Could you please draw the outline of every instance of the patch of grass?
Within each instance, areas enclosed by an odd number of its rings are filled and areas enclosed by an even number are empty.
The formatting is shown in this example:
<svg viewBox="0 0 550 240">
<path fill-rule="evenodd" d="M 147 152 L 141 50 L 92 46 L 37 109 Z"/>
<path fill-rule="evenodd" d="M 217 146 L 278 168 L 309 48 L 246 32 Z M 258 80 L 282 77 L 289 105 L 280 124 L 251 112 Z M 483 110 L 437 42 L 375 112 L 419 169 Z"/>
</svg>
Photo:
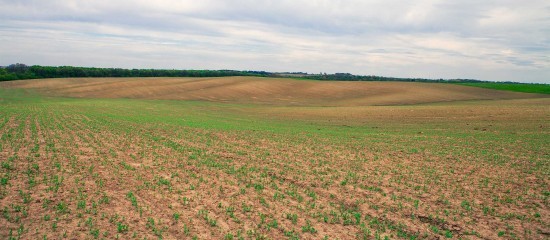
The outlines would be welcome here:
<svg viewBox="0 0 550 240">
<path fill-rule="evenodd" d="M 533 93 L 550 94 L 550 84 L 537 84 L 515 83 L 452 83 L 455 84 L 466 86 L 478 87 L 498 90 L 502 90 L 520 92 Z"/>
</svg>

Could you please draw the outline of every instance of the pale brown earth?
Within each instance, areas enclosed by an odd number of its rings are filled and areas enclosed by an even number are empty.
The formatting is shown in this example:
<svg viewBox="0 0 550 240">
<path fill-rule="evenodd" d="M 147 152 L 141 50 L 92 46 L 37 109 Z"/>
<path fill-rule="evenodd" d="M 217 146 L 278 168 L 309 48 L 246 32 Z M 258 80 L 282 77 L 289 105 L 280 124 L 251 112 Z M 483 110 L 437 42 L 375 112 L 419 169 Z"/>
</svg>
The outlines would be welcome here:
<svg viewBox="0 0 550 240">
<path fill-rule="evenodd" d="M 343 90 L 328 91 L 341 83 L 268 79 L 269 86 L 286 83 L 310 88 L 281 88 L 277 94 L 266 88 L 256 90 L 265 93 L 263 99 L 253 99 L 234 89 L 244 84 L 252 95 L 254 84 L 263 85 L 258 78 L 230 78 L 227 93 L 235 103 L 267 103 L 245 105 L 216 103 L 180 105 L 179 101 L 148 101 L 46 100 L 27 103 L 0 98 L 0 178 L 9 180 L 0 186 L 0 238 L 17 237 L 24 239 L 94 239 L 97 233 L 99 239 L 193 239 L 291 239 L 295 236 L 304 239 L 385 239 L 409 239 L 411 235 L 423 239 L 444 239 L 447 233 L 454 239 L 547 239 L 550 235 L 550 98 L 532 94 L 521 94 L 441 84 L 405 83 L 356 83 L 346 91 L 359 93 L 357 86 L 404 91 L 446 92 L 450 97 L 411 93 L 407 97 L 368 98 L 347 98 Z M 175 88 L 161 88 L 174 99 L 192 84 L 214 84 L 212 79 L 170 79 L 100 80 L 95 86 L 92 79 L 55 79 L 1 83 L 2 88 L 24 88 L 57 96 L 114 98 L 119 97 L 155 99 L 163 94 L 150 81 L 173 81 Z M 289 131 L 251 128 L 232 130 L 185 125 L 189 115 L 205 116 L 204 121 L 223 117 L 233 124 L 241 120 L 246 124 L 261 122 L 292 125 Z M 324 105 L 338 105 L 331 107 L 320 107 L 307 97 L 320 96 L 318 85 L 327 84 L 326 95 L 338 100 L 319 100 Z M 286 89 L 292 93 L 302 107 L 274 98 Z M 222 101 L 190 90 L 193 100 Z M 402 106 L 359 106 L 365 104 L 407 104 L 416 101 L 421 104 Z M 112 88 L 126 84 L 127 92 L 123 94 Z M 84 81 L 93 91 L 70 82 Z M 204 91 L 223 93 L 221 86 Z M 166 116 L 158 120 L 147 120 L 147 116 Z M 128 193 L 135 195 L 137 204 L 132 204 Z M 65 89 L 59 83 L 64 81 L 73 88 Z M 497 100 L 472 100 L 480 96 Z M 303 230 L 310 224 L 316 231 Z"/>
<path fill-rule="evenodd" d="M 252 77 L 226 77 L 222 78 L 78 78 L 25 80 L 0 83 L 0 87 L 32 89 L 48 95 L 85 98 L 119 98 L 187 100 L 203 100 L 219 102 L 268 104 L 273 105 L 340 106 L 404 105 L 424 103 L 472 100 L 509 99 L 548 97 L 548 95 L 521 93 L 447 84 L 433 83 L 398 82 L 364 82 L 318 81 Z"/>
</svg>

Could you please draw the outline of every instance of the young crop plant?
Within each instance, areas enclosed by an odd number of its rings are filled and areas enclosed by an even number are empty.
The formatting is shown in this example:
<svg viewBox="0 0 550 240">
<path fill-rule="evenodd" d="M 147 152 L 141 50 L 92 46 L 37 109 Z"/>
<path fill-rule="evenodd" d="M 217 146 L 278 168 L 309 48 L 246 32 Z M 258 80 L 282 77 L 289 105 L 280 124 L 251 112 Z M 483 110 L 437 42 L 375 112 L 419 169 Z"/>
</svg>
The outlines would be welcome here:
<svg viewBox="0 0 550 240">
<path fill-rule="evenodd" d="M 285 216 L 286 219 L 290 220 L 293 224 L 297 224 L 298 219 L 298 215 L 296 214 L 286 213 Z"/>
<path fill-rule="evenodd" d="M 120 233 L 124 233 L 128 232 L 128 225 L 126 225 L 121 222 L 117 222 L 117 232 Z"/>
<path fill-rule="evenodd" d="M 306 225 L 304 226 L 302 226 L 302 232 L 308 232 L 313 234 L 317 232 L 317 230 L 312 226 L 310 221 L 308 220 L 306 220 Z"/>
<path fill-rule="evenodd" d="M 137 199 L 133 193 L 134 192 L 129 191 L 131 192 L 128 192 L 126 196 L 127 196 L 127 197 L 131 202 L 133 207 L 134 206 L 137 210 L 138 208 L 138 204 Z"/>
<path fill-rule="evenodd" d="M 204 219 L 208 224 L 209 225 L 213 227 L 217 226 L 217 221 L 209 216 L 209 214 L 208 210 L 202 209 L 198 211 L 198 216 Z"/>
<path fill-rule="evenodd" d="M 248 205 L 247 205 L 244 203 L 242 203 L 242 209 L 243 213 L 251 212 L 252 210 L 252 206 Z"/>
<path fill-rule="evenodd" d="M 174 221 L 177 222 L 179 221 L 181 214 L 177 213 L 174 213 L 173 216 Z"/>
</svg>

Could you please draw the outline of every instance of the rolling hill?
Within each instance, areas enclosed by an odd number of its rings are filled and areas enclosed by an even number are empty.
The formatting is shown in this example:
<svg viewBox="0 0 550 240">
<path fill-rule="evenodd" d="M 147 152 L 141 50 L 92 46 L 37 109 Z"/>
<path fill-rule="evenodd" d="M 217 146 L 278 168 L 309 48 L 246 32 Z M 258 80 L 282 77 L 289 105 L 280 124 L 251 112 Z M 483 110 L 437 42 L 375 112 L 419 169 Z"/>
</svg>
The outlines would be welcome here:
<svg viewBox="0 0 550 240">
<path fill-rule="evenodd" d="M 145 99 L 182 100 L 198 100 L 220 102 L 243 103 L 252 103 L 272 105 L 323 106 L 358 106 L 381 105 L 403 105 L 438 102 L 474 100 L 516 99 L 542 97 L 548 95 L 521 93 L 439 83 L 391 82 L 352 82 L 301 80 L 252 77 L 225 77 L 221 78 L 75 78 L 24 80 L 0 83 L 2 88 L 16 88 L 31 89 L 46 95 L 82 98 L 122 98 Z"/>
</svg>

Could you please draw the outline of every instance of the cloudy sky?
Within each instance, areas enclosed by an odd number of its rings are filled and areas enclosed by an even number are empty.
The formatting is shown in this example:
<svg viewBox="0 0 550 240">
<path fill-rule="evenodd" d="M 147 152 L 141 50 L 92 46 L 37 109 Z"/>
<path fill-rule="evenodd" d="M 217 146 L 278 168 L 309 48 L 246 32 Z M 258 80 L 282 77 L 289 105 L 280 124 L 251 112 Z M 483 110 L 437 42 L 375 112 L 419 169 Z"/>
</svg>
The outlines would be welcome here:
<svg viewBox="0 0 550 240">
<path fill-rule="evenodd" d="M 104 67 L 178 69 L 218 69 L 321 72 L 349 72 L 353 74 L 432 78 L 471 78 L 488 80 L 550 83 L 550 0 L 440 0 L 272 0 L 154 0 L 0 0 L 0 66 L 18 62 L 30 65 L 62 65 Z"/>
</svg>

